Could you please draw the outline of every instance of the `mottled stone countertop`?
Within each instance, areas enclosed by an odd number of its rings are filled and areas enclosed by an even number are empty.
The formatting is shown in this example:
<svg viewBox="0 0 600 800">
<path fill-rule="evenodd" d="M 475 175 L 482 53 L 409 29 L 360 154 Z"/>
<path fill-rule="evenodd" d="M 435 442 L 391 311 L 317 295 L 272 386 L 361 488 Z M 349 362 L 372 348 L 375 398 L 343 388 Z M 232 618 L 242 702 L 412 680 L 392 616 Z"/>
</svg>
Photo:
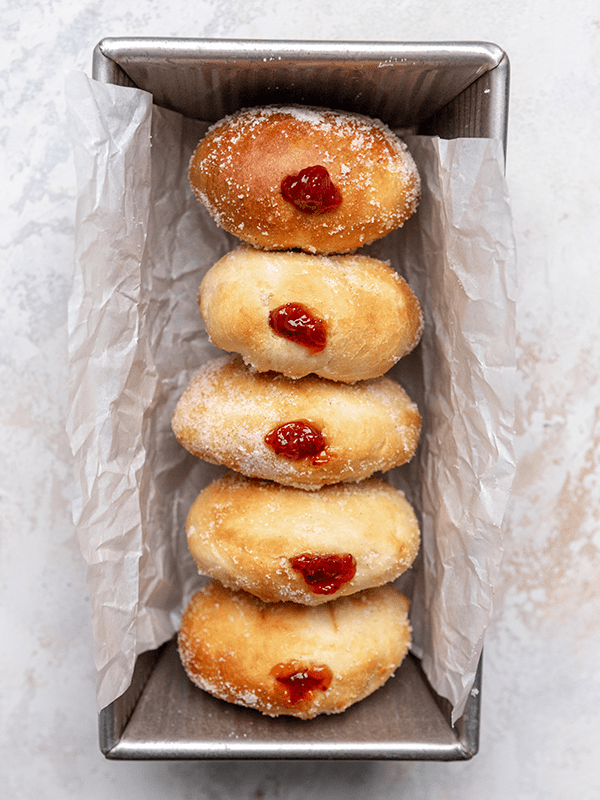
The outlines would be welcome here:
<svg viewBox="0 0 600 800">
<path fill-rule="evenodd" d="M 459 0 L 445 7 L 434 1 L 255 0 L 246 3 L 222 0 L 147 2 L 124 0 L 117 4 L 36 0 L 26 5 L 9 0 L 3 6 L 3 44 L 0 65 L 2 167 L 0 337 L 0 601 L 2 628 L 1 752 L 0 775 L 7 797 L 16 799 L 219 798 L 386 800 L 399 799 L 521 800 L 600 797 L 600 314 L 597 307 L 600 294 L 600 163 L 596 138 L 600 125 L 600 7 L 592 0 L 493 3 Z M 128 35 L 402 41 L 478 40 L 496 42 L 508 52 L 512 70 L 507 175 L 512 204 L 519 266 L 517 333 L 517 474 L 506 518 L 505 551 L 492 622 L 487 634 L 480 753 L 465 763 L 108 762 L 99 754 L 89 608 L 84 563 L 75 538 L 71 512 L 74 468 L 65 429 L 67 402 L 67 302 L 72 274 L 76 186 L 64 97 L 64 75 L 71 70 L 91 71 L 92 48 L 102 37 Z"/>
</svg>

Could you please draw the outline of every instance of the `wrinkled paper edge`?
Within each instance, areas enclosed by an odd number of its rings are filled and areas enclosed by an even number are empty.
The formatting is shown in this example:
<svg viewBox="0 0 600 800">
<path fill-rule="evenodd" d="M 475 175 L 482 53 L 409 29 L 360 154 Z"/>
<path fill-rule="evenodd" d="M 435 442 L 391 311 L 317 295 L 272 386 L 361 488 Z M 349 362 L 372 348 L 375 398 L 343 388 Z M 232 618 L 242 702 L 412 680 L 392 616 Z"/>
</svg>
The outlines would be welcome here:
<svg viewBox="0 0 600 800">
<path fill-rule="evenodd" d="M 482 650 L 484 635 L 493 611 L 494 592 L 503 552 L 502 522 L 516 467 L 514 449 L 514 391 L 516 371 L 516 256 L 509 200 L 504 174 L 504 155 L 501 142 L 487 139 L 447 140 L 407 136 L 407 144 L 417 159 L 423 178 L 423 195 L 418 230 L 427 265 L 406 265 L 406 275 L 424 306 L 425 322 L 422 350 L 425 396 L 421 462 L 423 470 L 421 495 L 423 580 L 415 583 L 413 606 L 414 649 L 433 688 L 453 704 L 452 722 L 461 717 L 473 684 Z"/>
<path fill-rule="evenodd" d="M 163 268 L 147 243 L 159 218 L 150 204 L 152 185 L 152 115 L 177 126 L 180 115 L 153 108 L 151 95 L 140 90 L 99 83 L 78 72 L 67 75 L 66 92 L 78 185 L 74 276 L 69 303 L 70 388 L 67 428 L 76 466 L 76 495 L 73 511 L 79 544 L 86 562 L 98 678 L 97 703 L 101 709 L 121 695 L 130 684 L 137 655 L 170 639 L 177 629 L 178 617 L 193 580 L 188 563 L 181 573 L 149 510 L 162 498 L 145 466 L 149 456 L 146 444 L 157 425 L 168 449 L 166 383 L 170 392 L 183 390 L 175 378 L 165 380 L 155 361 L 149 318 L 156 314 L 146 276 Z M 434 690 L 452 703 L 452 722 L 461 717 L 474 681 L 485 634 L 493 609 L 493 593 L 502 556 L 502 521 L 515 468 L 513 445 L 514 401 L 516 261 L 501 142 L 485 139 L 440 140 L 434 137 L 406 137 L 423 179 L 423 198 L 417 215 L 399 232 L 398 267 L 420 299 L 425 315 L 425 330 L 420 348 L 425 391 L 422 404 L 423 428 L 419 458 L 422 543 L 411 600 L 413 647 Z M 180 474 L 181 468 L 168 455 L 164 474 Z M 163 407 L 162 426 L 153 419 L 152 408 Z M 232 243 L 222 236 L 216 247 L 225 253 Z"/>
</svg>

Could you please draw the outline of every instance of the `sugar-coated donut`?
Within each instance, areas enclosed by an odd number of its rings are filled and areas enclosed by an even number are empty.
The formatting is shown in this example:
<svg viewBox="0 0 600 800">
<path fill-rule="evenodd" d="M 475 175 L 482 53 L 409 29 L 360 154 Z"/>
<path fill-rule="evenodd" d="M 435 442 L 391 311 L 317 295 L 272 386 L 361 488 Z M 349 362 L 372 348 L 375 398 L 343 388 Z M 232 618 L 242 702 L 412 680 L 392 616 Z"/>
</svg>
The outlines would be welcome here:
<svg viewBox="0 0 600 800">
<path fill-rule="evenodd" d="M 419 302 L 404 279 L 384 262 L 362 255 L 319 256 L 287 251 L 267 252 L 244 245 L 221 258 L 205 275 L 199 293 L 200 310 L 208 333 L 214 344 L 225 350 L 241 354 L 245 362 L 259 371 L 276 371 L 294 379 L 313 373 L 325 378 L 349 383 L 380 376 L 417 345 L 422 331 L 422 315 Z"/>
<path fill-rule="evenodd" d="M 276 373 L 258 373 L 247 367 L 239 356 L 227 356 L 209 361 L 195 373 L 179 401 L 172 418 L 172 428 L 179 442 L 193 454 L 211 463 L 222 464 L 249 477 L 260 478 L 302 488 L 316 488 L 341 481 L 357 481 L 406 462 L 412 458 L 418 442 L 421 419 L 417 408 L 399 385 L 386 376 L 350 385 L 330 381 L 311 375 L 295 380 Z"/>
<path fill-rule="evenodd" d="M 336 484 L 311 492 L 230 473 L 214 481 L 200 493 L 189 510 L 186 527 L 189 548 L 201 574 L 215 578 L 231 589 L 242 589 L 267 602 L 289 601 L 310 605 L 319 605 L 336 598 L 392 581 L 410 567 L 418 551 L 420 536 L 415 513 L 402 492 L 375 478 L 356 483 Z"/>
<path fill-rule="evenodd" d="M 212 127 L 196 149 L 190 162 L 190 181 L 196 195 L 222 228 L 254 246 L 269 249 L 298 249 L 318 253 L 347 252 L 381 237 L 400 226 L 416 209 L 420 193 L 420 180 L 414 161 L 405 144 L 380 122 L 357 114 L 302 106 L 268 106 L 247 109 L 225 118 Z"/>
<path fill-rule="evenodd" d="M 182 618 L 178 639 L 179 653 L 187 675 L 200 688 L 223 700 L 256 709 L 269 716 L 289 715 L 308 720 L 322 713 L 338 713 L 375 691 L 390 677 L 402 661 L 410 646 L 411 631 L 408 619 L 408 600 L 390 584 L 334 600 L 325 605 L 312 607 L 289 603 L 266 604 L 246 592 L 232 592 L 213 580 L 193 596 Z"/>
</svg>

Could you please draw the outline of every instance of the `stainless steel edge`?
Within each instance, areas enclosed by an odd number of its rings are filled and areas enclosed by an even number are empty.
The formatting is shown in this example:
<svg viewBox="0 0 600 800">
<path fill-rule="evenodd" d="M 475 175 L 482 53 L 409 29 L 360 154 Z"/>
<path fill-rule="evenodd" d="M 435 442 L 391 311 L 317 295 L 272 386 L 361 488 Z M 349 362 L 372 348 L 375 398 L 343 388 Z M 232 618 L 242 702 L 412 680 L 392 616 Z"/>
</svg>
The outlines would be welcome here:
<svg viewBox="0 0 600 800">
<path fill-rule="evenodd" d="M 501 63 L 505 54 L 497 45 L 481 42 L 402 43 L 398 42 L 339 42 L 134 38 L 105 38 L 96 46 L 93 74 L 96 79 L 123 85 L 133 85 L 152 93 L 156 104 L 191 117 L 213 122 L 242 107 L 281 102 L 328 106 L 357 111 L 380 118 L 392 127 L 416 132 L 419 125 L 429 116 L 440 110 L 485 74 L 491 74 Z M 483 95 L 477 99 L 477 106 L 489 99 Z"/>
<path fill-rule="evenodd" d="M 109 54 L 105 54 L 100 42 L 94 49 L 92 59 L 92 75 L 93 79 L 103 83 L 107 83 L 117 85 L 135 87 L 134 83 L 126 74 L 113 57 Z"/>
<path fill-rule="evenodd" d="M 463 757 L 466 760 L 471 758 L 479 752 L 480 738 L 481 704 L 483 655 L 483 651 L 480 656 L 475 679 L 463 713 L 455 725 L 455 729 L 461 745 Z"/>
<path fill-rule="evenodd" d="M 490 138 L 498 138 L 503 142 L 504 156 L 506 162 L 508 138 L 509 107 L 510 85 L 510 61 L 508 55 L 505 53 L 500 63 L 490 72 L 490 76 L 492 83 L 491 91 L 497 99 L 490 121 Z"/>
<path fill-rule="evenodd" d="M 492 43 L 475 41 L 410 42 L 283 40 L 181 38 L 141 37 L 105 37 L 96 45 L 104 57 L 116 61 L 139 58 L 165 58 L 172 62 L 197 58 L 199 54 L 208 59 L 232 61 L 232 51 L 236 52 L 235 61 L 292 57 L 304 61 L 315 59 L 339 62 L 341 57 L 350 61 L 379 60 L 386 55 L 403 63 L 429 61 L 446 62 L 450 60 L 463 59 L 486 63 L 486 69 L 493 69 L 500 64 L 505 54 L 499 46 Z"/>
<path fill-rule="evenodd" d="M 100 751 L 107 757 L 119 742 L 140 697 L 153 672 L 155 666 L 165 648 L 165 644 L 160 648 L 144 652 L 137 657 L 131 683 L 127 690 L 116 700 L 101 710 L 98 717 L 98 730 Z"/>
<path fill-rule="evenodd" d="M 510 63 L 506 54 L 496 67 L 484 73 L 448 103 L 430 117 L 420 126 L 419 133 L 427 135 L 437 135 L 443 138 L 474 137 L 482 137 L 498 139 L 503 143 L 504 154 L 506 159 L 507 143 L 509 95 L 510 87 Z"/>
<path fill-rule="evenodd" d="M 304 744 L 267 747 L 261 744 L 229 745 L 225 742 L 220 744 L 191 742 L 187 743 L 180 742 L 176 744 L 157 741 L 142 743 L 117 743 L 106 756 L 111 760 L 294 760 L 363 760 L 446 761 L 468 760 L 473 755 L 466 753 L 459 743 L 452 745 L 447 745 L 415 743 L 402 746 L 391 743 L 370 747 L 361 742 L 350 745 L 346 743 L 337 745 L 333 744 L 326 748 L 319 745 Z"/>
</svg>

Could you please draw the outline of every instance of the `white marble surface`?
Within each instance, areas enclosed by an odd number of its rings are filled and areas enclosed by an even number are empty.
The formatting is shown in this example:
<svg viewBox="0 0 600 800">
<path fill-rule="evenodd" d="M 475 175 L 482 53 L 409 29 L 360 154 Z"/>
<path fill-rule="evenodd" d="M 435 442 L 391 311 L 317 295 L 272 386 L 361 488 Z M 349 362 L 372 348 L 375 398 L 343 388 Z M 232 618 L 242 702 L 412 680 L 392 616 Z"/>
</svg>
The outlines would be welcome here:
<svg viewBox="0 0 600 800">
<path fill-rule="evenodd" d="M 122 1 L 117 4 L 68 0 L 4 1 L 2 9 L 3 46 L 0 53 L 1 137 L 2 147 L 0 345 L 0 614 L 2 635 L 0 701 L 0 781 L 10 799 L 190 798 L 288 800 L 388 798 L 481 800 L 578 798 L 592 800 L 600 796 L 600 531 L 600 268 L 600 164 L 595 133 L 600 129 L 600 8 L 595 0 L 506 2 L 458 0 L 443 7 L 431 0 L 284 0 Z M 74 538 L 70 507 L 73 482 L 70 452 L 64 430 L 67 391 L 66 306 L 72 267 L 75 185 L 63 94 L 64 72 L 75 68 L 89 72 L 92 48 L 101 37 L 138 35 L 387 40 L 488 40 L 503 46 L 512 60 L 508 171 L 519 258 L 517 477 L 507 517 L 506 550 L 493 621 L 487 636 L 480 754 L 466 763 L 118 763 L 104 761 L 97 744 L 94 671 L 84 565 Z"/>
</svg>

